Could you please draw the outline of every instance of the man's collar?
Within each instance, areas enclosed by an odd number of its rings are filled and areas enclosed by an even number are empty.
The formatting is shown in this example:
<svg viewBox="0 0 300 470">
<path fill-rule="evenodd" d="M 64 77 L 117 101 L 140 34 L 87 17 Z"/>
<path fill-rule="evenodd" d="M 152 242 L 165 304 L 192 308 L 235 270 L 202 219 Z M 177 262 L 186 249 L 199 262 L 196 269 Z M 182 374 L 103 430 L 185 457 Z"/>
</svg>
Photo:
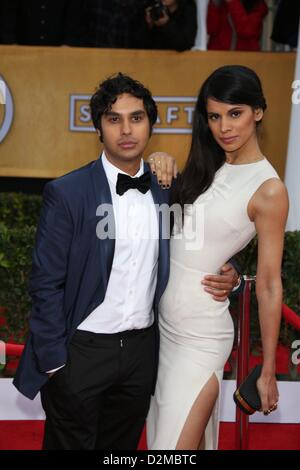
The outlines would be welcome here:
<svg viewBox="0 0 300 470">
<path fill-rule="evenodd" d="M 117 167 L 110 162 L 108 160 L 106 156 L 104 150 L 101 157 L 104 170 L 108 179 L 112 184 L 116 185 L 118 173 L 124 174 L 128 174 Z M 138 177 L 142 175 L 144 172 L 144 163 L 142 159 L 141 160 L 140 164 L 140 168 L 138 171 L 134 176 L 134 177 Z"/>
</svg>

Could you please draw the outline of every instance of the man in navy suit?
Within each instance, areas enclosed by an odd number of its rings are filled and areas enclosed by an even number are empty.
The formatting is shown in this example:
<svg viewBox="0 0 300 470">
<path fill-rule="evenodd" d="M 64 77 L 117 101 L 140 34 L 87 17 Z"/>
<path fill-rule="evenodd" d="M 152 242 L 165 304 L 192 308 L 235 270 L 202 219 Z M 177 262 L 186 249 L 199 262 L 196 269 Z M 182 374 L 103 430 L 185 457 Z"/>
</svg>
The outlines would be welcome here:
<svg viewBox="0 0 300 470">
<path fill-rule="evenodd" d="M 44 192 L 44 201 L 36 237 L 30 286 L 32 309 L 30 320 L 30 332 L 14 383 L 21 393 L 33 399 L 40 390 L 42 403 L 46 416 L 44 449 L 136 449 L 144 424 L 155 383 L 158 353 L 157 311 L 159 301 L 168 281 L 169 267 L 169 239 L 162 236 L 162 218 L 157 216 L 156 205 L 169 204 L 169 189 L 162 189 L 141 158 L 157 118 L 157 109 L 151 94 L 142 84 L 121 73 L 102 82 L 91 100 L 92 119 L 104 149 L 100 159 L 46 184 Z M 223 276 L 214 286 L 230 292 L 236 280 L 234 274 Z"/>
</svg>

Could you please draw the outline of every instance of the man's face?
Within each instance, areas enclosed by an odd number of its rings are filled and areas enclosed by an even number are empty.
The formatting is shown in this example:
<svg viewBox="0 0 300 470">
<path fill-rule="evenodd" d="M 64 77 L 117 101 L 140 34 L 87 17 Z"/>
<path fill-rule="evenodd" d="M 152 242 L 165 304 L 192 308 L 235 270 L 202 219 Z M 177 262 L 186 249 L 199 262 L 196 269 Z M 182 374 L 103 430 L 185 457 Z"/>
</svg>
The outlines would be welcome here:
<svg viewBox="0 0 300 470">
<path fill-rule="evenodd" d="M 109 160 L 113 163 L 132 163 L 140 159 L 149 140 L 150 134 L 150 122 L 144 106 L 143 100 L 135 97 L 129 94 L 121 94 L 108 112 L 102 115 L 101 120 L 102 139 L 105 153 Z"/>
</svg>

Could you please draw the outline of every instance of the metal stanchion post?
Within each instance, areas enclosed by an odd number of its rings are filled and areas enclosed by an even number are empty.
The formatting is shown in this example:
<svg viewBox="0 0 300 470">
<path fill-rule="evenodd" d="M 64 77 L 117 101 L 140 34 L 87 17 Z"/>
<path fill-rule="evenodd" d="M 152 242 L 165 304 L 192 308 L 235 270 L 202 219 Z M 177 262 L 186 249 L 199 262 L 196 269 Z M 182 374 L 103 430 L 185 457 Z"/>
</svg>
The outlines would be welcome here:
<svg viewBox="0 0 300 470">
<path fill-rule="evenodd" d="M 240 296 L 239 301 L 238 333 L 237 373 L 237 387 L 241 384 L 248 374 L 249 372 L 250 339 L 250 316 L 251 290 L 252 282 L 255 282 L 255 276 L 244 275 L 245 284 L 243 292 Z M 236 410 L 236 425 L 235 429 L 236 447 L 237 450 L 248 450 L 248 422 L 250 418 L 237 407 Z"/>
</svg>

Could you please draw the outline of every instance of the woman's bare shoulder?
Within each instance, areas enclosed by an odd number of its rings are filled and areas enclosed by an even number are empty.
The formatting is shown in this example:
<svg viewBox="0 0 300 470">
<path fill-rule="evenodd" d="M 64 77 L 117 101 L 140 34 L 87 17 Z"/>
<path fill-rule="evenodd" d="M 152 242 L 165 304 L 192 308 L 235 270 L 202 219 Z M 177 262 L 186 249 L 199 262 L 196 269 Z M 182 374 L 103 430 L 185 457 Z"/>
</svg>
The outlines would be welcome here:
<svg viewBox="0 0 300 470">
<path fill-rule="evenodd" d="M 253 196 L 249 204 L 248 211 L 251 220 L 253 220 L 256 215 L 263 214 L 269 215 L 280 212 L 284 214 L 288 211 L 288 193 L 286 187 L 282 181 L 278 178 L 274 177 L 265 181 L 258 189 Z"/>
<path fill-rule="evenodd" d="M 274 177 L 267 180 L 263 183 L 261 185 L 258 189 L 256 193 L 257 196 L 268 199 L 275 199 L 282 196 L 287 195 L 287 190 L 285 184 L 278 178 Z"/>
</svg>

